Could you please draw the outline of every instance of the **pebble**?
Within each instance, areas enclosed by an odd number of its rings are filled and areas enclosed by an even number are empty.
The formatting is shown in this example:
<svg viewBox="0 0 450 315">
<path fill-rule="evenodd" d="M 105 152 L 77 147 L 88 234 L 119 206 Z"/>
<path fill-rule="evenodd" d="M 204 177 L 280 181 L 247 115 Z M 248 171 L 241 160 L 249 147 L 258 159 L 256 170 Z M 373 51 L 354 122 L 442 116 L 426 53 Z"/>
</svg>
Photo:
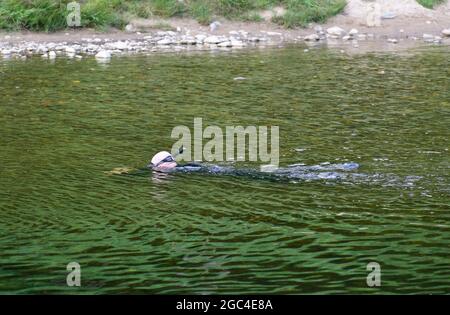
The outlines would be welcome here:
<svg viewBox="0 0 450 315">
<path fill-rule="evenodd" d="M 170 45 L 174 43 L 172 39 L 168 38 L 164 38 L 164 39 L 158 41 L 157 44 L 160 45 Z"/>
<path fill-rule="evenodd" d="M 129 46 L 127 42 L 118 41 L 118 42 L 110 44 L 110 47 L 114 49 L 123 50 L 125 50 L 129 48 Z"/>
<path fill-rule="evenodd" d="M 111 57 L 111 53 L 109 51 L 103 50 L 99 52 L 95 55 L 95 58 L 100 59 L 110 59 Z"/>
<path fill-rule="evenodd" d="M 65 50 L 67 54 L 75 54 L 76 52 L 76 50 L 72 47 L 66 47 Z"/>
<path fill-rule="evenodd" d="M 225 41 L 223 38 L 219 38 L 218 36 L 209 36 L 204 39 L 204 43 L 209 44 L 218 44 Z"/>
<path fill-rule="evenodd" d="M 197 42 L 195 38 L 191 36 L 183 36 L 180 41 L 180 44 L 189 45 L 193 45 L 197 44 Z"/>
<path fill-rule="evenodd" d="M 358 34 L 360 32 L 356 29 L 354 28 L 350 30 L 349 33 L 350 36 L 354 36 Z"/>
<path fill-rule="evenodd" d="M 210 31 L 213 32 L 217 30 L 221 24 L 220 22 L 216 21 L 212 22 L 209 26 L 210 27 Z"/>
<path fill-rule="evenodd" d="M 131 24 L 127 24 L 125 27 L 125 31 L 128 32 L 134 32 L 135 30 L 134 26 Z"/>
<path fill-rule="evenodd" d="M 237 48 L 246 46 L 250 43 L 254 45 L 266 42 L 274 44 L 284 39 L 291 39 L 287 33 L 284 38 L 282 33 L 261 31 L 257 34 L 251 34 L 242 30 L 233 30 L 226 36 L 208 34 L 202 33 L 196 34 L 184 28 L 183 33 L 171 31 L 159 31 L 134 39 L 120 41 L 92 36 L 83 38 L 78 42 L 44 42 L 40 43 L 30 42 L 23 42 L 10 43 L 6 41 L 0 42 L 0 52 L 3 57 L 11 56 L 20 58 L 36 54 L 53 60 L 59 55 L 80 59 L 85 55 L 92 55 L 99 59 L 108 59 L 117 54 L 145 52 L 149 53 L 163 50 L 180 51 L 188 49 L 213 49 L 233 47 Z M 331 27 L 324 31 L 321 26 L 314 26 L 314 33 L 304 37 L 298 36 L 294 40 L 303 40 L 308 44 L 333 38 L 347 40 L 356 48 L 359 40 L 374 39 L 374 34 L 360 34 L 356 28 L 351 29 L 348 33 L 343 29 L 337 26 Z M 423 34 L 423 41 L 431 43 L 441 43 L 444 37 L 450 37 L 450 29 L 443 29 L 441 37 L 429 34 Z M 400 41 L 396 38 L 388 38 L 387 42 L 395 44 Z M 408 40 L 415 40 L 415 37 L 407 37 Z M 272 39 L 273 35 L 282 37 Z M 9 35 L 5 35 L 5 39 L 11 38 Z M 303 52 L 309 52 L 306 48 Z"/>
<path fill-rule="evenodd" d="M 423 40 L 426 42 L 433 42 L 435 39 L 434 35 L 428 34 L 423 34 Z"/>
<path fill-rule="evenodd" d="M 307 41 L 319 41 L 320 39 L 319 35 L 315 34 L 310 34 L 312 35 L 305 36 L 304 40 Z"/>
<path fill-rule="evenodd" d="M 342 28 L 335 26 L 327 29 L 327 33 L 332 36 L 342 37 L 345 33 L 345 29 L 344 31 Z"/>
<path fill-rule="evenodd" d="M 198 41 L 196 42 L 203 43 L 208 36 L 203 34 L 198 34 L 200 35 L 196 35 L 195 38 Z"/>
<path fill-rule="evenodd" d="M 234 47 L 243 47 L 247 45 L 243 42 L 238 40 L 231 40 L 231 46 Z"/>
<path fill-rule="evenodd" d="M 225 41 L 227 42 L 222 42 L 218 44 L 218 47 L 223 47 L 221 48 L 228 47 L 232 47 L 232 45 L 231 41 Z"/>
<path fill-rule="evenodd" d="M 441 33 L 445 36 L 450 37 L 450 28 L 448 29 L 441 30 L 443 31 Z"/>
<path fill-rule="evenodd" d="M 366 40 L 367 38 L 368 37 L 364 34 L 359 34 L 357 37 L 358 40 Z"/>
</svg>

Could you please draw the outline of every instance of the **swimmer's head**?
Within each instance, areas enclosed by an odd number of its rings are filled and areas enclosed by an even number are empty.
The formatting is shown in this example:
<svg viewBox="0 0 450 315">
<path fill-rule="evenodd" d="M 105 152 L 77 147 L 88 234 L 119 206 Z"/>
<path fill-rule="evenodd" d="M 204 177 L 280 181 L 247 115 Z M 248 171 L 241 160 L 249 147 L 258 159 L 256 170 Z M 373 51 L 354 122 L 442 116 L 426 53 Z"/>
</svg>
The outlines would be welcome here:
<svg viewBox="0 0 450 315">
<path fill-rule="evenodd" d="M 162 151 L 158 153 L 152 158 L 151 162 L 152 163 L 148 166 L 155 170 L 160 171 L 167 171 L 175 168 L 177 165 L 173 157 L 169 152 L 165 151 Z"/>
</svg>

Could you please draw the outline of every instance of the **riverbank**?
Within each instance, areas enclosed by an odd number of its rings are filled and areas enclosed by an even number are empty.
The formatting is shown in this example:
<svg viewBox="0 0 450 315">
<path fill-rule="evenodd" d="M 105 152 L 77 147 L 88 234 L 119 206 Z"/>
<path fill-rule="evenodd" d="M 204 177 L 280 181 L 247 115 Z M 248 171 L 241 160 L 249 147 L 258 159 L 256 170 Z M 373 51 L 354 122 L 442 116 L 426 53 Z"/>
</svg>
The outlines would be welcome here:
<svg viewBox="0 0 450 315">
<path fill-rule="evenodd" d="M 133 19 L 125 31 L 114 29 L 104 32 L 92 29 L 73 29 L 52 33 L 20 32 L 0 32 L 0 55 L 7 58 L 26 58 L 33 55 L 40 55 L 46 58 L 54 58 L 60 55 L 81 58 L 85 55 L 96 55 L 101 59 L 108 59 L 112 56 L 134 53 L 169 52 L 191 50 L 240 49 L 247 47 L 275 46 L 296 43 L 305 43 L 309 46 L 322 45 L 334 46 L 361 52 L 372 51 L 397 50 L 422 45 L 450 45 L 450 4 L 446 3 L 434 10 L 405 5 L 388 7 L 384 14 L 390 14 L 389 18 L 381 19 L 381 26 L 371 27 L 365 26 L 363 8 L 358 6 L 360 1 L 351 1 L 344 12 L 330 19 L 324 24 L 311 23 L 305 28 L 287 29 L 271 22 L 246 22 L 222 20 L 215 25 L 203 25 L 191 18 L 147 19 Z"/>
</svg>

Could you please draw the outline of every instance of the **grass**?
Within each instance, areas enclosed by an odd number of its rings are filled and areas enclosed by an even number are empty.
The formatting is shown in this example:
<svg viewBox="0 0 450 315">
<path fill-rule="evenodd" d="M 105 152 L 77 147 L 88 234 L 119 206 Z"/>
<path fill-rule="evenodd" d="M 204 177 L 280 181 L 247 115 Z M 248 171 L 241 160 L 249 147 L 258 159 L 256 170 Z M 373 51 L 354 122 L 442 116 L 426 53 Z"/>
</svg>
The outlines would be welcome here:
<svg viewBox="0 0 450 315">
<path fill-rule="evenodd" d="M 82 27 L 93 27 L 102 29 L 109 27 L 123 28 L 131 18 L 138 17 L 142 18 L 161 17 L 165 18 L 187 16 L 195 19 L 205 25 L 218 18 L 223 17 L 229 19 L 245 21 L 262 21 L 261 10 L 269 10 L 277 6 L 283 7 L 286 11 L 285 15 L 274 17 L 272 21 L 288 28 L 305 26 L 311 22 L 323 22 L 342 11 L 346 4 L 346 0 L 186 0 L 182 1 L 178 0 L 77 0 L 81 5 L 81 19 Z M 66 28 L 66 19 L 67 13 L 66 4 L 74 0 L 0 0 L 0 29 L 14 30 L 25 29 L 35 31 L 54 31 Z M 424 6 L 430 8 L 447 0 L 416 0 Z"/>
<path fill-rule="evenodd" d="M 338 14 L 343 11 L 346 5 L 346 0 L 319 0 L 315 1 L 307 0 L 286 0 L 285 3 L 286 13 L 282 16 L 274 17 L 273 22 L 283 25 L 288 28 L 291 28 L 299 26 L 303 27 L 312 22 L 319 22 L 317 23 L 325 22 L 330 17 Z"/>
<path fill-rule="evenodd" d="M 46 32 L 59 30 L 67 27 L 67 3 L 72 2 L 69 0 L 1 0 L 0 5 L 0 28 L 10 30 L 16 30 L 25 29 L 33 31 L 46 31 Z M 81 22 L 83 27 L 98 27 L 98 28 L 110 26 L 122 28 L 125 22 L 120 13 L 124 1 L 120 0 L 89 0 L 82 3 L 81 10 Z"/>
<path fill-rule="evenodd" d="M 437 5 L 446 2 L 446 0 L 417 0 L 417 2 L 421 4 L 423 6 L 430 9 L 435 7 Z"/>
<path fill-rule="evenodd" d="M 0 28 L 11 30 L 20 29 L 27 29 L 35 31 L 41 30 L 48 31 L 64 28 L 66 25 L 66 17 L 67 13 L 65 7 L 58 1 L 47 0 L 31 1 L 3 0 L 0 3 Z"/>
<path fill-rule="evenodd" d="M 120 13 L 124 9 L 123 4 L 121 0 L 90 0 L 85 3 L 82 7 L 81 12 L 81 22 L 83 27 L 93 27 L 102 28 L 110 26 L 119 28 L 123 28 L 126 24 L 125 20 Z"/>
</svg>

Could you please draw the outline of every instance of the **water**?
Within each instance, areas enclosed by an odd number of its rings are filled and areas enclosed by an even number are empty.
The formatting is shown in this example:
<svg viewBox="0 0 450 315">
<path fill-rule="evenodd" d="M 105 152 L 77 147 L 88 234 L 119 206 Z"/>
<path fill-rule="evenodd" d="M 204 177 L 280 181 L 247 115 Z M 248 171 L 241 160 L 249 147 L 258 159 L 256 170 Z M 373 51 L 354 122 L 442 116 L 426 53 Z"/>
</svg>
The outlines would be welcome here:
<svg viewBox="0 0 450 315">
<path fill-rule="evenodd" d="M 447 48 L 430 48 L 405 54 L 372 54 L 350 56 L 323 49 L 304 53 L 302 48 L 291 47 L 283 49 L 252 50 L 235 53 L 174 54 L 117 58 L 107 65 L 97 64 L 94 59 L 75 60 L 59 59 L 54 63 L 36 58 L 26 61 L 0 60 L 0 292 L 25 294 L 40 293 L 384 293 L 450 293 L 449 131 L 450 121 L 450 55 Z M 368 175 L 368 180 L 311 180 L 297 179 L 274 181 L 254 177 L 183 174 L 135 176 L 107 175 L 108 171 L 118 167 L 139 168 L 145 166 L 155 152 L 169 149 L 174 141 L 170 136 L 173 126 L 184 125 L 193 128 L 193 117 L 202 117 L 204 125 L 275 125 L 280 126 L 280 165 L 358 162 L 361 166 L 356 173 Z M 66 265 L 74 260 L 82 266 L 82 287 L 72 288 L 66 286 Z M 373 260 L 381 265 L 381 288 L 368 288 L 366 265 Z M 259 163 L 247 162 L 231 166 L 257 168 Z"/>
</svg>

